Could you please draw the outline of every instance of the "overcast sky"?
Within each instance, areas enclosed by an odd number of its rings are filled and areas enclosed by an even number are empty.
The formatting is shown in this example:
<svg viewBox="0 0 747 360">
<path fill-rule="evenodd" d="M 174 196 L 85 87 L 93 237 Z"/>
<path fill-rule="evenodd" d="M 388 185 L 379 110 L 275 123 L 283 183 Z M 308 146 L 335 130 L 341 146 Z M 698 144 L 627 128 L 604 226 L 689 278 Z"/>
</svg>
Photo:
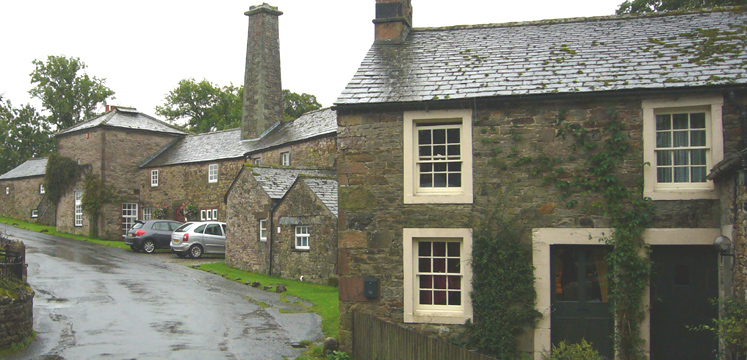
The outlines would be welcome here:
<svg viewBox="0 0 747 360">
<path fill-rule="evenodd" d="M 243 13 L 261 1 L 227 0 L 140 0 L 118 1 L 86 0 L 1 0 L 0 7 L 0 92 L 16 106 L 30 102 L 39 108 L 41 103 L 28 97 L 33 59 L 45 60 L 48 55 L 78 56 L 86 65 L 88 75 L 106 79 L 106 85 L 117 93 L 111 104 L 135 107 L 144 113 L 155 115 L 154 107 L 163 103 L 164 96 L 182 79 L 208 80 L 219 85 L 242 85 L 248 21 Z M 375 0 L 274 0 L 269 3 L 285 13 L 280 18 L 280 42 L 283 89 L 316 95 L 322 106 L 331 106 L 355 71 L 373 40 Z M 538 0 L 518 1 L 496 0 L 412 0 L 414 27 L 425 27 L 494 23 L 562 18 L 612 15 L 622 0 Z"/>
</svg>

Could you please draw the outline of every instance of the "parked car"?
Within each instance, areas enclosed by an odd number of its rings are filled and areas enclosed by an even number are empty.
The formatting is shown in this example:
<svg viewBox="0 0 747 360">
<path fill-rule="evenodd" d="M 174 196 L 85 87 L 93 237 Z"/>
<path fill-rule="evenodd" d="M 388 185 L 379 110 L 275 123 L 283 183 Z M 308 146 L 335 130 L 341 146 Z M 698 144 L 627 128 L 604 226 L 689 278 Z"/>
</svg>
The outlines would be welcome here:
<svg viewBox="0 0 747 360">
<path fill-rule="evenodd" d="M 205 254 L 225 254 L 226 230 L 226 222 L 207 221 L 205 222 L 189 222 L 184 224 L 172 233 L 170 247 L 175 254 L 180 257 L 185 257 L 198 258 Z"/>
<path fill-rule="evenodd" d="M 125 237 L 125 244 L 129 245 L 134 252 L 142 251 L 149 254 L 154 252 L 157 249 L 169 249 L 172 232 L 181 226 L 181 222 L 166 220 L 136 220 L 135 224 L 127 233 Z"/>
</svg>

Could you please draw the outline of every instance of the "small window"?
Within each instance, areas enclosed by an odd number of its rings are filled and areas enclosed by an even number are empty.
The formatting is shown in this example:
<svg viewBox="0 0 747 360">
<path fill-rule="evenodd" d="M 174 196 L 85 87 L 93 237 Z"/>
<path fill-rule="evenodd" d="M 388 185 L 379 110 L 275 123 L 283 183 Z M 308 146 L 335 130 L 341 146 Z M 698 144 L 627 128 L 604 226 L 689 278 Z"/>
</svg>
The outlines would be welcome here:
<svg viewBox="0 0 747 360">
<path fill-rule="evenodd" d="M 213 209 L 212 212 L 212 219 L 217 221 L 218 219 L 218 211 L 217 209 Z"/>
<path fill-rule="evenodd" d="M 45 191 L 44 184 L 40 184 L 39 191 L 40 194 L 45 194 Z"/>
<path fill-rule="evenodd" d="M 33 209 L 31 212 L 31 218 L 38 218 L 38 211 L 37 209 Z"/>
<path fill-rule="evenodd" d="M 151 187 L 157 187 L 159 183 L 159 171 L 157 170 L 152 170 L 151 173 Z"/>
<path fill-rule="evenodd" d="M 309 226 L 295 226 L 295 249 L 308 250 L 309 248 Z"/>
<path fill-rule="evenodd" d="M 5 194 L 8 195 L 9 195 L 10 189 L 9 191 L 9 187 L 6 187 L 5 190 Z"/>
<path fill-rule="evenodd" d="M 209 183 L 216 183 L 218 180 L 218 164 L 210 164 L 209 167 L 209 179 L 208 177 Z"/>
<path fill-rule="evenodd" d="M 138 203 L 122 203 L 122 235 L 125 236 L 127 235 L 127 231 L 135 225 L 137 219 L 138 211 Z"/>
<path fill-rule="evenodd" d="M 143 208 L 143 220 L 151 220 L 152 218 L 152 209 L 148 207 L 149 208 Z"/>
<path fill-rule="evenodd" d="M 75 198 L 74 207 L 74 227 L 83 227 L 83 220 L 82 197 L 82 191 L 77 189 L 74 193 L 74 200 Z"/>
<path fill-rule="evenodd" d="M 267 224 L 266 219 L 262 219 L 260 220 L 259 221 L 259 240 L 262 241 L 267 241 Z"/>
<path fill-rule="evenodd" d="M 281 155 L 281 166 L 290 166 L 290 152 L 283 152 L 279 155 Z"/>
<path fill-rule="evenodd" d="M 209 216 L 206 210 L 201 210 L 200 215 L 200 217 L 201 221 L 210 220 L 208 216 Z"/>
<path fill-rule="evenodd" d="M 253 159 L 253 164 L 256 165 L 261 165 L 261 158 L 259 157 Z"/>
</svg>

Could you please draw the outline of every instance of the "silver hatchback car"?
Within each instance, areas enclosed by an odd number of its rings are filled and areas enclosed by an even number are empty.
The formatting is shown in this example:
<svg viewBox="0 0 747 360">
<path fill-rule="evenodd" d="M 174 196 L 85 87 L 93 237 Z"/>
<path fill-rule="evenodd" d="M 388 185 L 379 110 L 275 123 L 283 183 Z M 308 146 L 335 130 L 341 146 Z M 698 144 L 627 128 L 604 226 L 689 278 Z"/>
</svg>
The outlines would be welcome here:
<svg viewBox="0 0 747 360">
<path fill-rule="evenodd" d="M 185 257 L 198 258 L 205 254 L 225 254 L 226 232 L 226 222 L 207 221 L 205 222 L 189 222 L 184 224 L 172 232 L 170 247 L 175 254 L 180 257 Z"/>
</svg>

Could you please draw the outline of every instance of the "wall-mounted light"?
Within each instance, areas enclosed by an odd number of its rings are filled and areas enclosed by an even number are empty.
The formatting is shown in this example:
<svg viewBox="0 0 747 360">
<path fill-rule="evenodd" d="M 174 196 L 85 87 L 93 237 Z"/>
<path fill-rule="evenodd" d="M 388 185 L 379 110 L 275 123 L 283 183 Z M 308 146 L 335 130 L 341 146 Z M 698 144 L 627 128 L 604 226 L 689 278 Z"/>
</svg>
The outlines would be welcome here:
<svg viewBox="0 0 747 360">
<path fill-rule="evenodd" d="M 732 242 L 727 236 L 720 235 L 714 239 L 713 244 L 714 248 L 718 251 L 721 257 L 729 256 L 733 257 L 735 256 L 733 250 Z"/>
</svg>

